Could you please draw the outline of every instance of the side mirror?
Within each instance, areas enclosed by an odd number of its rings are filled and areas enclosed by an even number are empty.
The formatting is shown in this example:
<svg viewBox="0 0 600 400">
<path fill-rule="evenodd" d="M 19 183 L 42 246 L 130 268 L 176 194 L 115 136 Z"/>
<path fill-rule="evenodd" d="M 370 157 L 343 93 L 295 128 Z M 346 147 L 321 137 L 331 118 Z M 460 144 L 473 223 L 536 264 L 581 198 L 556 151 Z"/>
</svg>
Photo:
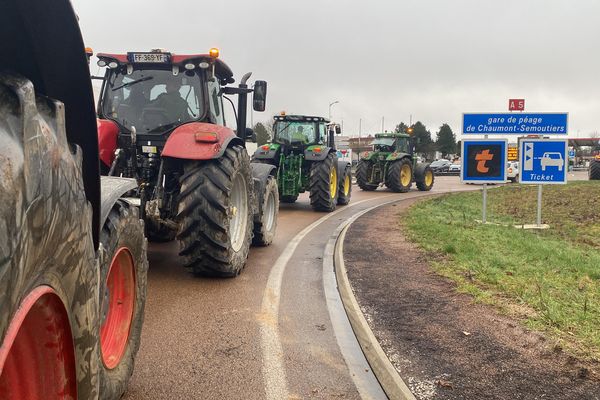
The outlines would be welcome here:
<svg viewBox="0 0 600 400">
<path fill-rule="evenodd" d="M 257 80 L 254 85 L 253 98 L 253 109 L 256 111 L 261 112 L 265 111 L 266 105 L 267 85 L 267 81 Z"/>
<path fill-rule="evenodd" d="M 335 125 L 335 133 L 336 135 L 340 135 L 342 132 L 341 130 L 341 126 L 339 125 Z"/>
<path fill-rule="evenodd" d="M 246 128 L 245 131 L 245 140 L 248 142 L 256 143 L 257 142 L 257 138 L 256 134 L 253 129 L 249 128 Z"/>
</svg>

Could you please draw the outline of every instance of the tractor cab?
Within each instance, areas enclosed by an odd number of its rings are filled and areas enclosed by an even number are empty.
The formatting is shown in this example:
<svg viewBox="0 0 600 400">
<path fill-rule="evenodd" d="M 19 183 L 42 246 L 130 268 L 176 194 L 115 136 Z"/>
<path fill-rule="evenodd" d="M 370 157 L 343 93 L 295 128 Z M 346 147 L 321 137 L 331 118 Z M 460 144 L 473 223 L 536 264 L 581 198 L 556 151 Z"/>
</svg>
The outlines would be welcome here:
<svg viewBox="0 0 600 400">
<path fill-rule="evenodd" d="M 409 153 L 409 140 L 410 136 L 405 134 L 397 133 L 385 133 L 381 134 L 376 134 L 372 144 L 375 152 L 390 153 Z"/>
<path fill-rule="evenodd" d="M 138 135 L 165 135 L 178 126 L 190 122 L 204 122 L 224 126 L 225 120 L 223 109 L 221 86 L 233 82 L 233 73 L 225 63 L 218 59 L 218 49 L 211 49 L 210 54 L 184 55 L 177 55 L 160 50 L 143 53 L 111 54 L 98 54 L 98 66 L 106 68 L 103 87 L 98 107 L 99 118 L 109 119 L 118 124 L 122 131 L 129 134 L 133 131 Z"/>
<path fill-rule="evenodd" d="M 273 131 L 274 133 L 273 142 L 281 145 L 289 151 L 298 151 L 313 145 L 326 145 L 328 142 L 327 134 L 329 121 L 321 117 L 299 116 L 289 115 L 291 116 L 281 115 L 274 117 L 274 126 Z"/>
</svg>

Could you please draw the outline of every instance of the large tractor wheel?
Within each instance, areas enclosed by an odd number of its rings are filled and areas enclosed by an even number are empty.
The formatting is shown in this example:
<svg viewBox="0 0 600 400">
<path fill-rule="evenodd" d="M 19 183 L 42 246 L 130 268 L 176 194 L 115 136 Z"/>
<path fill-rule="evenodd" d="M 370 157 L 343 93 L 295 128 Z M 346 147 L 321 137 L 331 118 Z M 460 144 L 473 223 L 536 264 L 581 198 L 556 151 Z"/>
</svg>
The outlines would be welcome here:
<svg viewBox="0 0 600 400">
<path fill-rule="evenodd" d="M 368 191 L 373 191 L 377 189 L 378 185 L 379 184 L 370 182 L 371 173 L 373 166 L 373 162 L 366 160 L 359 160 L 357 167 L 357 183 L 359 187 L 363 190 Z"/>
<path fill-rule="evenodd" d="M 433 170 L 430 168 L 429 164 L 417 164 L 414 172 L 416 185 L 419 191 L 429 191 L 432 189 L 435 179 Z"/>
<path fill-rule="evenodd" d="M 84 399 L 97 397 L 98 341 L 98 274 L 94 244 L 90 230 L 92 226 L 92 209 L 84 194 L 82 171 L 82 153 L 79 147 L 68 144 L 65 132 L 64 105 L 35 94 L 33 85 L 25 78 L 0 74 L 0 169 L 3 175 L 0 179 L 0 290 L 0 399 Z"/>
<path fill-rule="evenodd" d="M 253 245 L 266 246 L 271 244 L 274 238 L 277 226 L 277 219 L 279 204 L 279 196 L 276 178 L 273 176 L 268 176 L 265 189 L 259 202 L 259 207 L 258 212 L 254 219 Z"/>
<path fill-rule="evenodd" d="M 347 166 L 344 170 L 343 175 L 339 181 L 339 194 L 337 202 L 338 205 L 346 205 L 350 203 L 352 188 L 352 175 L 350 166 Z"/>
<path fill-rule="evenodd" d="M 592 160 L 590 164 L 589 171 L 589 179 L 592 180 L 600 180 L 600 160 Z"/>
<path fill-rule="evenodd" d="M 133 372 L 134 360 L 139 348 L 144 315 L 148 264 L 146 256 L 146 242 L 143 223 L 139 218 L 137 209 L 120 199 L 113 207 L 101 232 L 100 240 L 107 253 L 100 267 L 100 311 L 101 315 L 100 338 L 100 347 L 101 361 L 99 370 L 101 399 L 116 399 L 121 397 Z"/>
<path fill-rule="evenodd" d="M 204 162 L 189 162 L 184 165 L 184 174 L 181 178 L 181 188 L 178 213 L 180 228 L 177 238 L 180 244 L 180 255 L 184 257 L 184 263 L 193 273 L 204 276 L 231 277 L 237 276 L 244 267 L 251 243 L 253 226 L 253 183 L 249 158 L 244 148 L 239 145 L 227 149 L 221 158 Z"/>
<path fill-rule="evenodd" d="M 336 208 L 338 193 L 338 186 L 337 167 L 335 158 L 333 154 L 329 154 L 324 160 L 315 162 L 311 165 L 309 186 L 310 192 L 310 201 L 312 208 L 316 211 L 332 212 Z"/>
<path fill-rule="evenodd" d="M 392 162 L 388 170 L 386 180 L 386 186 L 395 192 L 405 193 L 409 191 L 412 185 L 413 179 L 413 170 L 411 161 L 407 158 L 403 158 L 399 160 Z"/>
</svg>

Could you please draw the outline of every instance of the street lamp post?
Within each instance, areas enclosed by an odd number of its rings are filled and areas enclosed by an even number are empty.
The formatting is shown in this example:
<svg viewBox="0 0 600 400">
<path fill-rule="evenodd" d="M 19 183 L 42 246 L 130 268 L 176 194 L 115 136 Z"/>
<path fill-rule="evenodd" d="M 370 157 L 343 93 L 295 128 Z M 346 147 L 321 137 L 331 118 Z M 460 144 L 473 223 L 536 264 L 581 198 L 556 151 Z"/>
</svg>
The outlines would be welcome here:
<svg viewBox="0 0 600 400">
<path fill-rule="evenodd" d="M 331 115 L 331 110 L 332 106 L 338 103 L 339 103 L 339 101 L 335 101 L 329 104 L 329 119 L 331 122 L 332 113 Z"/>
</svg>

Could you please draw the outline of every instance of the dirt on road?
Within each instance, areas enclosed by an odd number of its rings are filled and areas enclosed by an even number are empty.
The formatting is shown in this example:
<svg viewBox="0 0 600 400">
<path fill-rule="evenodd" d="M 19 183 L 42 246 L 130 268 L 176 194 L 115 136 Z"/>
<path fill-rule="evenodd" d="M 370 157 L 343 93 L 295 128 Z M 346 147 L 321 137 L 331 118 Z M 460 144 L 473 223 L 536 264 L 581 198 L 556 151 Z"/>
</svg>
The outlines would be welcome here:
<svg viewBox="0 0 600 400">
<path fill-rule="evenodd" d="M 345 241 L 345 262 L 353 289 L 364 314 L 387 355 L 417 398 L 428 399 L 600 399 L 600 366 L 581 361 L 564 353 L 559 347 L 539 333 L 526 330 L 518 320 L 499 314 L 493 307 L 474 303 L 470 296 L 457 293 L 452 282 L 435 274 L 428 264 L 428 257 L 405 238 L 398 220 L 398 215 L 415 201 L 408 201 L 381 208 L 362 217 L 351 226 Z"/>
</svg>

